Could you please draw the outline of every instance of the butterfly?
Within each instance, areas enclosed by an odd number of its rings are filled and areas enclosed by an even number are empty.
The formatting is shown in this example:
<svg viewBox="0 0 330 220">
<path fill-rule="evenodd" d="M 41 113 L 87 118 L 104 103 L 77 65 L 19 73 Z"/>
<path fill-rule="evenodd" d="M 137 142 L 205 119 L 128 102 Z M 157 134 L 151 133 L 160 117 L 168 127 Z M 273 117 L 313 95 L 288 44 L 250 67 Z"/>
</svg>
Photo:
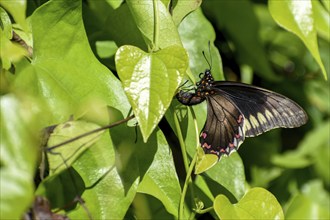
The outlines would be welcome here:
<svg viewBox="0 0 330 220">
<path fill-rule="evenodd" d="M 207 102 L 207 118 L 200 135 L 200 140 L 201 146 L 206 154 L 216 154 L 220 160 L 222 155 L 229 155 L 234 151 L 238 150 L 239 146 L 243 143 L 245 137 L 253 137 L 275 128 L 281 127 L 288 128 L 299 127 L 307 122 L 308 117 L 304 110 L 296 103 L 290 99 L 280 94 L 258 87 L 242 83 L 226 81 L 214 81 L 210 70 L 206 70 L 205 72 L 200 74 L 201 81 L 197 82 L 195 92 L 184 91 L 182 90 L 177 93 L 176 98 L 183 104 L 189 106 L 198 104 L 206 100 Z"/>
</svg>

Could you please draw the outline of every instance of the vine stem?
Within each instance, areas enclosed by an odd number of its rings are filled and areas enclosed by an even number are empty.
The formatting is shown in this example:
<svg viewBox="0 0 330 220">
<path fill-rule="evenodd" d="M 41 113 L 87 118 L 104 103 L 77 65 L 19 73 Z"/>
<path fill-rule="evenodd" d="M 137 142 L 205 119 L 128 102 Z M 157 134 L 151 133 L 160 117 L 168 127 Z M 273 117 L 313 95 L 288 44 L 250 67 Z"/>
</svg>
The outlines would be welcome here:
<svg viewBox="0 0 330 220">
<path fill-rule="evenodd" d="M 215 208 L 211 207 L 206 208 L 201 210 L 196 210 L 196 213 L 200 214 L 204 214 L 209 212 L 213 210 Z"/>
<path fill-rule="evenodd" d="M 191 106 L 189 106 L 189 109 L 192 115 L 193 120 L 194 122 L 195 132 L 196 142 L 198 146 L 199 144 L 199 131 L 197 123 L 196 116 Z"/>
<path fill-rule="evenodd" d="M 89 135 L 104 130 L 114 127 L 118 125 L 126 122 L 134 118 L 135 116 L 133 115 L 126 118 L 113 123 L 90 131 L 77 136 L 73 138 L 66 141 L 60 143 L 47 148 L 48 151 L 50 151 L 54 149 L 64 145 L 72 142 Z"/>
<path fill-rule="evenodd" d="M 189 164 L 186 152 L 185 142 L 184 142 L 181 129 L 179 123 L 177 116 L 173 110 L 174 114 L 173 113 L 174 117 L 174 120 L 175 126 L 177 133 L 177 137 L 178 137 L 181 150 L 184 164 L 185 170 L 187 172 L 188 172 Z"/>
<path fill-rule="evenodd" d="M 197 157 L 197 150 L 193 158 L 189 166 L 188 158 L 187 157 L 185 144 L 183 139 L 181 129 L 177 118 L 174 114 L 174 119 L 180 144 L 184 163 L 186 172 L 186 177 L 184 185 L 182 190 L 181 199 L 180 197 L 179 211 L 178 215 L 179 219 L 183 219 L 184 211 L 184 203 L 187 191 L 189 185 L 192 185 L 191 175 L 196 163 Z M 195 130 L 196 134 L 196 143 L 200 143 L 199 142 L 198 136 L 199 138 L 198 128 L 197 124 L 196 117 L 192 108 L 189 107 L 189 111 L 191 112 L 194 123 Z M 191 187 L 191 191 L 192 197 L 194 194 L 193 187 Z M 193 200 L 192 198 L 192 202 L 193 204 Z"/>
<path fill-rule="evenodd" d="M 185 219 L 183 218 L 184 210 L 184 204 L 185 198 L 189 183 L 191 180 L 191 175 L 195 165 L 197 158 L 197 153 L 195 153 L 193 160 L 192 160 L 187 173 L 184 185 L 181 196 L 180 200 L 179 209 L 179 219 Z"/>
</svg>

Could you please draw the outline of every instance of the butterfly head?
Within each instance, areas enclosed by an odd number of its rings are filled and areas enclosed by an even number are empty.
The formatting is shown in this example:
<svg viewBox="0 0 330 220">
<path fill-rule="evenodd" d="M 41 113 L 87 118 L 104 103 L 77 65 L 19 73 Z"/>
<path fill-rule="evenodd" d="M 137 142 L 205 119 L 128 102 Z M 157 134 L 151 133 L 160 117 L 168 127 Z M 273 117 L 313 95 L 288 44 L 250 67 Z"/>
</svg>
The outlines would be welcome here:
<svg viewBox="0 0 330 220">
<path fill-rule="evenodd" d="M 212 85 L 214 81 L 210 70 L 208 69 L 204 71 L 206 72 L 200 74 L 200 81 L 196 83 L 197 88 L 194 93 L 186 91 L 179 91 L 176 95 L 176 99 L 177 97 L 178 101 L 185 105 L 193 105 L 198 104 L 204 101 L 208 95 L 212 94 L 215 91 L 212 91 Z"/>
<path fill-rule="evenodd" d="M 203 90 L 210 90 L 213 84 L 214 80 L 212 74 L 211 75 L 211 70 L 207 69 L 206 69 L 204 73 L 200 73 L 199 78 L 200 76 L 200 81 L 196 83 L 196 85 L 200 91 Z"/>
</svg>

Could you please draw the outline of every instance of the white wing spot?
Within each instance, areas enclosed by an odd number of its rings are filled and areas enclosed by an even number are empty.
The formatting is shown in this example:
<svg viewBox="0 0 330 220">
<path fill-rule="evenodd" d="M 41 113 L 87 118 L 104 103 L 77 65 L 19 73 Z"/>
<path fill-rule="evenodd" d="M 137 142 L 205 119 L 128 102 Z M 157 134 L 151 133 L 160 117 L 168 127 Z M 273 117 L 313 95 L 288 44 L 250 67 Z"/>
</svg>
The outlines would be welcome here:
<svg viewBox="0 0 330 220">
<path fill-rule="evenodd" d="M 257 117 L 261 123 L 262 124 L 266 124 L 267 123 L 267 119 L 265 118 L 263 114 L 259 113 L 258 112 Z"/>
<path fill-rule="evenodd" d="M 258 121 L 257 120 L 254 116 L 251 115 L 249 118 L 249 122 L 250 121 L 253 128 L 257 128 L 259 125 Z"/>
</svg>

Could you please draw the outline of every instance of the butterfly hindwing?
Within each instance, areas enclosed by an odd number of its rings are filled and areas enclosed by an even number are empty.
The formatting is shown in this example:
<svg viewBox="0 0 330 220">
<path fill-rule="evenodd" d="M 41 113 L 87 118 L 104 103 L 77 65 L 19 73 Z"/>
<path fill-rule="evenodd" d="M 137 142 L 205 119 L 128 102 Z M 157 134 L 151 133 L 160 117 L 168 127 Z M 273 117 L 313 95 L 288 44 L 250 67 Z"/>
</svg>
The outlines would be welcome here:
<svg viewBox="0 0 330 220">
<path fill-rule="evenodd" d="M 201 133 L 200 139 L 201 145 L 205 152 L 215 154 L 219 156 L 219 157 L 224 154 L 229 155 L 234 149 L 235 151 L 244 140 L 244 133 L 243 129 L 244 121 L 244 117 L 240 111 L 231 100 L 223 96 L 219 93 L 207 97 L 207 119 L 203 129 Z"/>
<path fill-rule="evenodd" d="M 229 99 L 231 99 L 243 114 L 245 119 L 245 123 L 244 128 L 246 137 L 256 136 L 274 128 L 281 127 L 289 128 L 298 127 L 306 123 L 308 118 L 303 109 L 293 101 L 286 97 L 277 93 L 257 87 L 241 83 L 231 82 L 216 82 L 214 85 L 216 89 L 221 90 L 221 94 Z"/>
</svg>

